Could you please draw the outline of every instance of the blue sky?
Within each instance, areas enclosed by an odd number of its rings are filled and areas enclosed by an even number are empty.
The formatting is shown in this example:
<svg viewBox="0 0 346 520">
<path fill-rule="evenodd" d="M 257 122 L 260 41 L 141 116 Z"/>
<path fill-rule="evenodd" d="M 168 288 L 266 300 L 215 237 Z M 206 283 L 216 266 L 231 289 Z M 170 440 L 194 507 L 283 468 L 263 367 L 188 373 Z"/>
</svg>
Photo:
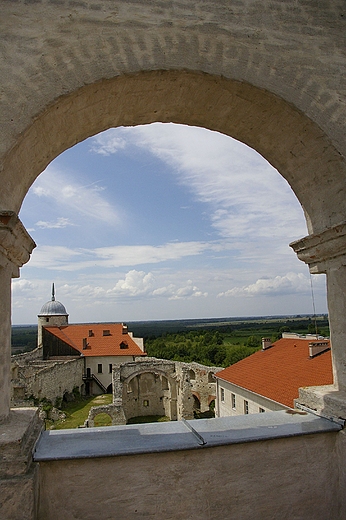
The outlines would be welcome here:
<svg viewBox="0 0 346 520">
<path fill-rule="evenodd" d="M 30 261 L 21 270 L 21 278 L 13 280 L 13 324 L 36 323 L 41 306 L 50 299 L 51 285 L 55 281 L 57 299 L 66 306 L 71 322 L 108 321 L 124 321 L 313 313 L 308 267 L 298 260 L 288 243 L 307 235 L 305 220 L 299 203 L 286 181 L 258 154 L 247 146 L 221 134 L 203 129 L 179 125 L 155 123 L 151 125 L 112 129 L 90 138 L 66 151 L 53 161 L 34 183 L 23 202 L 20 218 L 37 244 Z M 312 277 L 317 313 L 326 313 L 325 277 L 321 275 Z"/>
</svg>

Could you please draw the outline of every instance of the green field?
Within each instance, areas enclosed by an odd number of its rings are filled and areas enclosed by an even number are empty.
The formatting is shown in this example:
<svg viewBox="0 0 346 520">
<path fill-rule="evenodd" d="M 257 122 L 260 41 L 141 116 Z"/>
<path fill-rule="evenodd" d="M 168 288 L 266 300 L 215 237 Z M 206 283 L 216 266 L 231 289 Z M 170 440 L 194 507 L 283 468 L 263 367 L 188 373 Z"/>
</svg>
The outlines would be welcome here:
<svg viewBox="0 0 346 520">
<path fill-rule="evenodd" d="M 83 425 L 88 416 L 91 407 L 110 404 L 112 403 L 112 394 L 104 394 L 104 395 L 81 398 L 68 403 L 63 403 L 60 408 L 66 415 L 66 419 L 54 421 L 46 420 L 46 429 L 62 429 L 77 428 Z M 95 419 L 95 426 L 107 426 L 111 425 L 110 417 L 106 414 L 99 414 Z"/>
</svg>

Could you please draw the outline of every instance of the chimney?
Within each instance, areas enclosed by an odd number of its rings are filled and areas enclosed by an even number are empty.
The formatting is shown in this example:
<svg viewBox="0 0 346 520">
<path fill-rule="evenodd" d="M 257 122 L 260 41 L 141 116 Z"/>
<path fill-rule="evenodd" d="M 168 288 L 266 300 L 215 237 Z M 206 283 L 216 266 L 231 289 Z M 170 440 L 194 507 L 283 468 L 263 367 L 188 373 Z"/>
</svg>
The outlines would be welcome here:
<svg viewBox="0 0 346 520">
<path fill-rule="evenodd" d="M 326 341 L 321 341 L 309 343 L 309 357 L 312 358 L 323 352 L 330 349 L 330 346 L 329 341 L 324 340 Z"/>
<path fill-rule="evenodd" d="M 272 346 L 272 342 L 270 338 L 262 338 L 262 350 L 265 350 L 271 347 Z"/>
<path fill-rule="evenodd" d="M 122 334 L 127 334 L 128 332 L 128 326 L 126 324 L 122 324 Z"/>
<path fill-rule="evenodd" d="M 87 339 L 88 338 L 83 338 L 83 350 L 87 349 L 88 348 Z"/>
</svg>

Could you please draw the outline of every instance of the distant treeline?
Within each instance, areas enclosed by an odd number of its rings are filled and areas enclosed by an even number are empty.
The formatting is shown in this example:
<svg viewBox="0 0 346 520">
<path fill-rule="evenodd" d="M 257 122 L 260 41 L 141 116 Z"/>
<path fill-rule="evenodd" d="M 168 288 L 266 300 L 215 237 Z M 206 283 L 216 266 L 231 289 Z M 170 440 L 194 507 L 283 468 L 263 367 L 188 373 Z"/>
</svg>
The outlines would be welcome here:
<svg viewBox="0 0 346 520">
<path fill-rule="evenodd" d="M 250 355 L 260 348 L 261 343 L 261 339 L 255 336 L 249 336 L 245 345 L 231 344 L 227 343 L 227 336 L 219 331 L 211 331 L 201 330 L 171 334 L 166 334 L 161 337 L 153 339 L 148 339 L 145 343 L 146 350 L 148 355 L 159 358 L 187 362 L 197 362 L 206 365 L 222 366 L 225 367 L 234 363 Z"/>
<path fill-rule="evenodd" d="M 231 318 L 210 319 L 127 322 L 128 328 L 135 336 L 144 338 L 146 350 L 150 356 L 189 362 L 194 361 L 204 364 L 209 364 L 219 366 L 228 366 L 252 353 L 260 346 L 262 337 L 269 337 L 274 341 L 281 337 L 282 332 L 287 331 L 303 334 L 316 332 L 317 324 L 317 332 L 325 337 L 329 336 L 329 324 L 327 315 L 320 315 L 316 317 L 296 315 L 285 317 Z M 37 325 L 30 326 L 12 326 L 12 354 L 33 350 L 37 344 Z"/>
<path fill-rule="evenodd" d="M 293 332 L 304 334 L 315 332 L 315 318 L 308 316 L 296 315 L 294 316 L 254 317 L 230 318 L 218 318 L 202 319 L 149 321 L 127 322 L 128 328 L 135 336 L 147 339 L 153 339 L 165 335 L 163 334 L 188 332 L 193 330 L 218 331 L 227 334 L 234 332 L 247 331 L 252 334 L 257 334 L 257 331 L 266 331 L 269 336 L 283 328 L 288 329 Z M 329 324 L 327 315 L 319 315 L 315 317 L 319 333 L 326 336 L 329 336 Z"/>
<path fill-rule="evenodd" d="M 12 354 L 17 354 L 30 351 L 37 347 L 37 326 L 12 326 L 11 346 Z"/>
</svg>

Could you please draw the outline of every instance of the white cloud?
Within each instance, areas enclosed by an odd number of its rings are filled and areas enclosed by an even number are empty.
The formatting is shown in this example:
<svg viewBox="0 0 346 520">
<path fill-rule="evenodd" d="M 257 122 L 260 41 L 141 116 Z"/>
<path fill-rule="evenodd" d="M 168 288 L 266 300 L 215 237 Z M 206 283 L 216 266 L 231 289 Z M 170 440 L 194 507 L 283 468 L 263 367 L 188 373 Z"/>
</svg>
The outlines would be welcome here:
<svg viewBox="0 0 346 520">
<path fill-rule="evenodd" d="M 65 228 L 69 226 L 73 226 L 76 224 L 71 223 L 69 219 L 64 217 L 59 217 L 55 222 L 41 221 L 36 222 L 36 226 L 42 229 L 58 229 Z"/>
<path fill-rule="evenodd" d="M 92 141 L 90 152 L 91 152 L 106 156 L 117 153 L 120 150 L 124 149 L 126 145 L 126 140 L 121 137 L 118 137 L 118 130 L 113 129 L 113 131 L 104 132 L 95 136 Z"/>
<path fill-rule="evenodd" d="M 189 256 L 201 255 L 204 251 L 218 249 L 220 245 L 216 245 L 200 242 L 176 242 L 155 246 L 146 245 L 140 246 L 118 246 L 90 249 L 73 249 L 62 246 L 41 246 L 34 250 L 30 263 L 30 267 L 52 269 L 58 269 L 68 271 L 75 271 L 93 267 L 113 268 L 146 264 L 154 264 L 169 261 L 177 261 Z"/>
<path fill-rule="evenodd" d="M 64 266 L 68 265 L 73 268 L 73 263 L 76 259 L 76 257 L 80 257 L 81 252 L 77 250 L 73 250 L 64 246 L 40 246 L 33 250 L 29 266 L 42 269 L 42 268 L 49 269 L 63 269 Z"/>
<path fill-rule="evenodd" d="M 150 273 L 146 273 L 143 271 L 130 270 L 126 275 L 125 278 L 118 281 L 114 288 L 108 291 L 107 290 L 108 294 L 115 294 L 119 295 L 121 294 L 129 296 L 139 296 L 151 294 L 155 281 L 154 276 Z"/>
<path fill-rule="evenodd" d="M 287 237 L 287 241 L 307 233 L 302 210 L 292 191 L 276 170 L 256 152 L 247 146 L 224 135 L 200 128 L 171 124 L 156 123 L 137 127 L 112 129 L 104 133 L 93 145 L 93 150 L 106 148 L 111 153 L 113 141 L 118 138 L 151 153 L 160 159 L 170 167 L 178 182 L 188 188 L 196 199 L 207 204 L 211 223 L 221 237 L 253 236 L 260 237 Z"/>
<path fill-rule="evenodd" d="M 22 278 L 24 279 L 13 279 L 12 284 L 12 290 L 16 297 L 17 296 L 21 293 L 25 293 L 32 292 L 36 289 L 35 284 L 29 280 Z"/>
<path fill-rule="evenodd" d="M 273 296 L 304 292 L 305 293 L 310 290 L 310 281 L 304 274 L 291 272 L 283 276 L 276 276 L 273 278 L 260 278 L 255 283 L 241 287 L 235 287 L 224 292 L 219 293 L 217 297 L 248 296 Z"/>
<path fill-rule="evenodd" d="M 58 169 L 53 165 L 49 165 L 44 174 L 39 177 L 31 189 L 33 194 L 50 200 L 57 205 L 58 209 L 66 208 L 74 212 L 80 214 L 83 218 L 94 219 L 113 225 L 119 225 L 120 219 L 116 210 L 102 194 L 104 188 L 96 183 L 85 186 L 79 183 L 66 173 Z"/>
</svg>

